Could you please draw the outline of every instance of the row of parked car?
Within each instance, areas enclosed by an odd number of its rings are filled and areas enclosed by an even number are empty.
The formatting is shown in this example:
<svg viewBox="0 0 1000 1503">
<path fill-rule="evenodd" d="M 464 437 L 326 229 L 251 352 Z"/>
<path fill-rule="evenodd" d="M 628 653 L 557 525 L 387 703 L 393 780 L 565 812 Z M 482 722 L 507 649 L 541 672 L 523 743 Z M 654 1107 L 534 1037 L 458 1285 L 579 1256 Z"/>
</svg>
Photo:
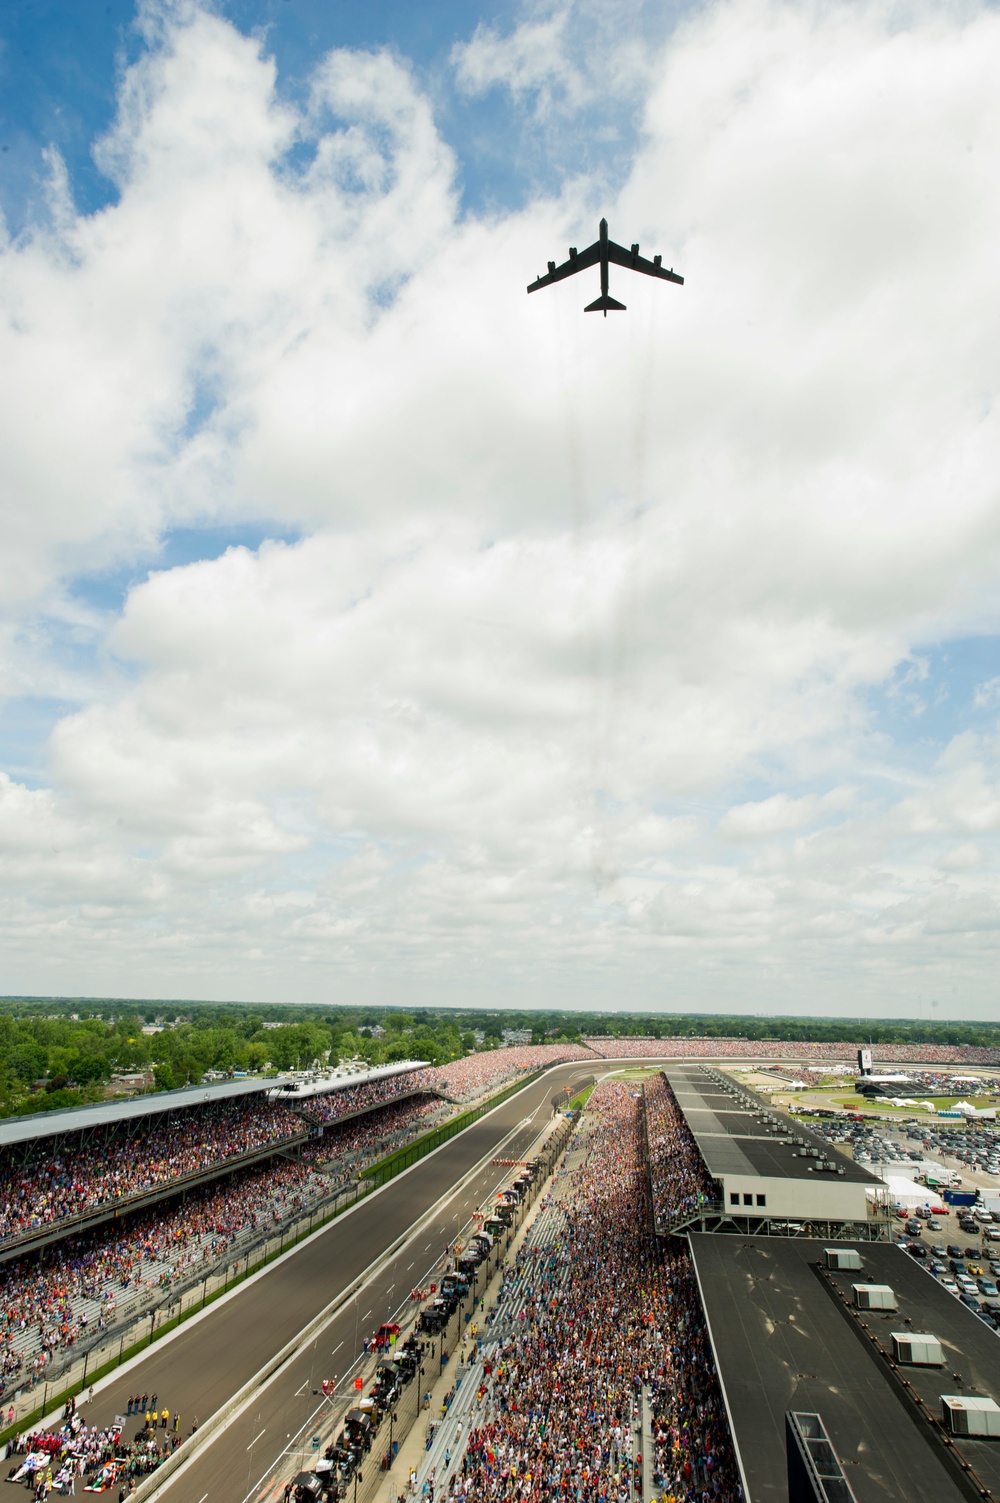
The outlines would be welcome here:
<svg viewBox="0 0 1000 1503">
<path fill-rule="evenodd" d="M 984 1256 L 979 1247 L 971 1245 L 964 1247 L 957 1244 L 950 1244 L 945 1247 L 937 1246 L 923 1251 L 929 1259 L 928 1271 L 935 1276 L 945 1289 L 957 1297 L 994 1330 L 1000 1329 L 1000 1260 L 990 1248 Z"/>
</svg>

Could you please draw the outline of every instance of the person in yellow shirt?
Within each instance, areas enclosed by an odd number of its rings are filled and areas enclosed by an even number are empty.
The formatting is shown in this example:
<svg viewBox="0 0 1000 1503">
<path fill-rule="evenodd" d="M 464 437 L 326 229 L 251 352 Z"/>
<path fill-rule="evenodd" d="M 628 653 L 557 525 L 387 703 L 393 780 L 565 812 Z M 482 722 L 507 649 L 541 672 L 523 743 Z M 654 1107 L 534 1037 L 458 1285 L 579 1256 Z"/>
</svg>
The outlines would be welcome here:
<svg viewBox="0 0 1000 1503">
<path fill-rule="evenodd" d="M 161 1426 L 163 1430 L 167 1429 L 169 1418 L 169 1411 L 165 1405 L 160 1414 Z"/>
</svg>

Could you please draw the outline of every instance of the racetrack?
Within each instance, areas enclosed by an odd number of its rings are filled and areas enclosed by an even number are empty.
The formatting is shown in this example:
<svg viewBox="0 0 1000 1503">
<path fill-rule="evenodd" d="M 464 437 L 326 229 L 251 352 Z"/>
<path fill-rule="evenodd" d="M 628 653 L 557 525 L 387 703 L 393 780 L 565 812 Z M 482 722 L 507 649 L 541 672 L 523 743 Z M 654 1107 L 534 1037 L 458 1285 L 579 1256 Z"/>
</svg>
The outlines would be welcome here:
<svg viewBox="0 0 1000 1503">
<path fill-rule="evenodd" d="M 136 1366 L 102 1383 L 86 1422 L 104 1424 L 125 1413 L 129 1394 L 157 1392 L 159 1406 L 181 1414 L 181 1433 L 188 1434 L 194 1416 L 204 1422 L 407 1231 L 482 1159 L 487 1163 L 449 1201 L 430 1225 L 407 1241 L 387 1269 L 374 1275 L 321 1335 L 176 1477 L 164 1483 L 173 1503 L 242 1503 L 257 1478 L 266 1474 L 318 1405 L 311 1391 L 324 1378 L 343 1374 L 358 1354 L 361 1342 L 420 1284 L 471 1213 L 510 1171 L 488 1163 L 502 1142 L 504 1158 L 522 1158 L 551 1115 L 551 1098 L 562 1085 L 593 1077 L 594 1064 L 578 1063 L 552 1070 L 380 1190 L 159 1347 L 155 1345 Z"/>
<path fill-rule="evenodd" d="M 104 1382 L 86 1421 L 104 1424 L 125 1411 L 129 1393 L 156 1391 L 160 1405 L 182 1413 L 181 1434 L 188 1434 L 194 1416 L 204 1422 L 374 1263 L 482 1160 L 487 1162 L 443 1206 L 428 1226 L 409 1237 L 386 1269 L 376 1271 L 325 1330 L 264 1387 L 258 1396 L 185 1467 L 155 1490 L 174 1503 L 242 1503 L 258 1494 L 258 1483 L 278 1472 L 289 1477 L 300 1468 L 294 1458 L 280 1459 L 292 1440 L 304 1430 L 306 1444 L 318 1401 L 311 1391 L 325 1378 L 344 1375 L 359 1354 L 361 1341 L 406 1300 L 412 1287 L 427 1284 L 446 1244 L 509 1171 L 489 1164 L 503 1143 L 503 1158 L 522 1158 L 548 1120 L 555 1092 L 608 1072 L 627 1071 L 664 1062 L 654 1058 L 597 1060 L 557 1066 L 247 1284 L 123 1372 Z M 723 1068 L 734 1068 L 742 1062 L 725 1058 Z"/>
</svg>

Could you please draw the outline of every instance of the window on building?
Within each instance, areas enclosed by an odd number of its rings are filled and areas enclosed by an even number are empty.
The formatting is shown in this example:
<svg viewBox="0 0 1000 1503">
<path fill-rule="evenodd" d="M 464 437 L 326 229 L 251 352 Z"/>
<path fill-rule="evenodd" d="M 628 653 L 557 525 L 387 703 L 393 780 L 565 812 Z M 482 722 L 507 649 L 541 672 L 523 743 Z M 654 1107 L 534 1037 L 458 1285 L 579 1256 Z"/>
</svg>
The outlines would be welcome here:
<svg viewBox="0 0 1000 1503">
<path fill-rule="evenodd" d="M 731 1192 L 730 1197 L 730 1201 L 731 1205 L 739 1206 L 740 1202 L 740 1196 L 738 1192 Z"/>
<path fill-rule="evenodd" d="M 743 1197 L 743 1202 L 745 1206 L 752 1206 L 754 1197 L 749 1193 L 745 1193 Z"/>
<path fill-rule="evenodd" d="M 756 1203 L 758 1207 L 766 1207 L 766 1194 L 758 1194 L 756 1197 Z"/>
</svg>

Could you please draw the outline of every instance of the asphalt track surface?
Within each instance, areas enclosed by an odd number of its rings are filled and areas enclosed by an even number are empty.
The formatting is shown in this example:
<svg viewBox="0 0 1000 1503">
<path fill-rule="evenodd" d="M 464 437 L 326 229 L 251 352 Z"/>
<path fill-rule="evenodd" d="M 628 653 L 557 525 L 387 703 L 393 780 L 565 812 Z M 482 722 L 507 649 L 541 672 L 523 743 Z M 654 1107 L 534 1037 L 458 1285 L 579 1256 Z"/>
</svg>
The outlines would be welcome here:
<svg viewBox="0 0 1000 1503">
<path fill-rule="evenodd" d="M 488 1160 L 427 1225 L 404 1243 L 388 1267 L 365 1282 L 343 1311 L 162 1491 L 171 1503 L 244 1503 L 282 1464 L 289 1477 L 300 1469 L 293 1450 L 306 1444 L 318 1403 L 312 1392 L 324 1378 L 342 1377 L 359 1356 L 362 1339 L 407 1301 L 412 1287 L 424 1285 L 462 1225 L 510 1170 L 490 1164 L 489 1158 L 503 1143 L 503 1158 L 521 1158 L 550 1118 L 552 1097 L 561 1088 L 633 1062 L 594 1062 L 557 1067 L 461 1133 L 213 1309 L 126 1371 L 101 1386 L 86 1422 L 104 1425 L 125 1412 L 130 1394 L 156 1392 L 159 1406 L 181 1414 L 180 1431 L 187 1436 L 194 1418 L 205 1421 L 362 1274 L 482 1159 Z"/>
</svg>

